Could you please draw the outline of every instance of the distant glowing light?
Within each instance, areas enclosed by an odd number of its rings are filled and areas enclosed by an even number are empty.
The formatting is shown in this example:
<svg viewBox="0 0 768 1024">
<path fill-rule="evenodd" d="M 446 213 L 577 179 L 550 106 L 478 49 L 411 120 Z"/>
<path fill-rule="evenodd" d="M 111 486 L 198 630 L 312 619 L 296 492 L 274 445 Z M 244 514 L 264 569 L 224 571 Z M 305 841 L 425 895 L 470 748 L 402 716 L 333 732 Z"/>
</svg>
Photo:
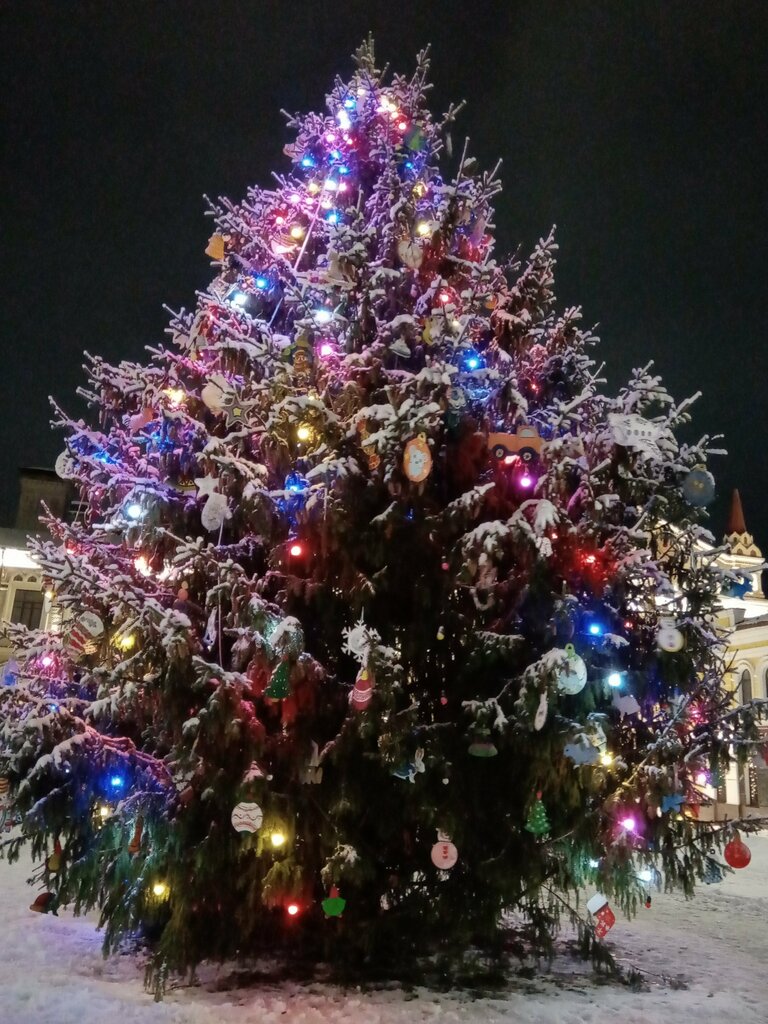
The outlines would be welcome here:
<svg viewBox="0 0 768 1024">
<path fill-rule="evenodd" d="M 404 131 L 407 129 L 408 125 L 407 121 L 401 120 L 398 124 L 397 126 L 400 131 Z"/>
<path fill-rule="evenodd" d="M 480 364 L 480 359 L 476 356 L 471 356 L 467 358 L 466 363 L 467 369 L 474 370 L 478 368 Z"/>
<path fill-rule="evenodd" d="M 336 191 L 338 187 L 338 183 L 333 179 L 330 178 L 325 180 L 324 185 L 325 190 L 331 192 Z"/>
<path fill-rule="evenodd" d="M 337 224 L 339 220 L 339 216 L 338 212 L 334 210 L 328 213 L 325 219 L 330 224 Z"/>
<path fill-rule="evenodd" d="M 345 130 L 351 127 L 351 121 L 347 109 L 343 108 L 338 111 L 336 116 L 341 128 Z"/>
<path fill-rule="evenodd" d="M 348 110 L 354 109 L 356 106 L 356 100 L 351 96 L 347 96 L 344 101 L 344 107 Z"/>
<path fill-rule="evenodd" d="M 168 399 L 172 407 L 179 407 L 184 401 L 186 394 L 182 388 L 167 388 L 164 392 Z"/>
<path fill-rule="evenodd" d="M 125 634 L 119 637 L 116 642 L 121 649 L 125 651 L 132 649 L 136 643 L 136 638 L 134 634 L 128 633 L 130 634 Z"/>
<path fill-rule="evenodd" d="M 597 869 L 599 866 L 599 861 L 595 859 L 589 859 L 588 863 L 589 867 L 593 869 Z"/>
<path fill-rule="evenodd" d="M 350 170 L 348 166 L 346 165 L 341 165 L 338 167 L 338 171 L 341 175 L 345 175 L 349 174 Z"/>
<path fill-rule="evenodd" d="M 98 813 L 102 820 L 105 820 L 111 816 L 111 810 L 109 806 L 105 804 L 101 804 L 98 809 Z"/>
<path fill-rule="evenodd" d="M 637 876 L 639 880 L 646 883 L 649 883 L 653 880 L 654 874 L 651 868 L 644 868 L 637 872 Z"/>
<path fill-rule="evenodd" d="M 609 686 L 614 688 L 622 686 L 622 674 L 618 672 L 613 672 L 609 674 L 607 681 Z"/>
<path fill-rule="evenodd" d="M 149 576 L 151 573 L 151 568 L 146 556 L 140 555 L 134 561 L 134 567 L 142 576 Z"/>
<path fill-rule="evenodd" d="M 300 195 L 295 192 L 289 196 L 289 200 L 292 204 L 296 205 L 296 204 L 300 203 Z"/>
<path fill-rule="evenodd" d="M 320 189 L 319 183 L 313 181 L 308 184 L 307 189 L 309 193 L 313 195 L 317 193 Z"/>
<path fill-rule="evenodd" d="M 50 654 L 45 654 L 41 659 L 41 663 L 44 668 L 47 668 L 53 665 L 54 659 Z"/>
<path fill-rule="evenodd" d="M 696 783 L 702 786 L 708 784 L 708 776 L 706 772 L 699 772 L 696 776 Z"/>
<path fill-rule="evenodd" d="M 597 560 L 596 556 L 593 554 L 589 554 L 584 556 L 583 561 L 585 565 L 594 565 Z"/>
</svg>

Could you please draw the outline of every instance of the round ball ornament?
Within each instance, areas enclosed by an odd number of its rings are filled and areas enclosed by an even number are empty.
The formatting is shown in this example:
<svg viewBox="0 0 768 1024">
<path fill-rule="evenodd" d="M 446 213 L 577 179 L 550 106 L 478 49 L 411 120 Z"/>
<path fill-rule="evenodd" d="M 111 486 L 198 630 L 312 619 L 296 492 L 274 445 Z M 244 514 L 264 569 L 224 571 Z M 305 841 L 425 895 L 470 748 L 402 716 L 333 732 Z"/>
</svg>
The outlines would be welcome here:
<svg viewBox="0 0 768 1024">
<path fill-rule="evenodd" d="M 705 507 L 713 501 L 715 496 L 715 484 L 714 477 L 702 466 L 697 466 L 688 473 L 682 484 L 682 490 L 683 496 L 688 503 L 694 507 Z"/>
<path fill-rule="evenodd" d="M 458 859 L 458 852 L 456 846 L 451 842 L 449 837 L 443 833 L 438 831 L 438 840 L 433 846 L 431 850 L 431 859 L 433 864 L 440 870 L 450 870 L 456 863 Z"/>
<path fill-rule="evenodd" d="M 724 848 L 723 854 L 727 864 L 734 869 L 741 869 L 747 867 L 751 860 L 751 852 L 749 848 L 741 839 L 737 831 L 732 839 Z"/>
<path fill-rule="evenodd" d="M 583 690 L 587 681 L 587 670 L 585 662 L 576 652 L 573 644 L 567 644 L 564 650 L 566 657 L 566 662 L 558 678 L 558 689 L 568 695 L 575 695 Z"/>
<path fill-rule="evenodd" d="M 332 886 L 328 896 L 322 901 L 321 906 L 326 917 L 341 917 L 346 905 L 346 900 L 339 895 L 339 891 L 336 886 Z"/>
<path fill-rule="evenodd" d="M 684 646 L 684 638 L 682 633 L 675 625 L 672 619 L 665 618 L 660 620 L 660 625 L 657 634 L 657 644 L 660 649 L 669 653 L 678 653 Z"/>
<path fill-rule="evenodd" d="M 231 821 L 234 828 L 237 832 L 252 833 L 256 831 L 261 827 L 263 820 L 263 813 L 261 808 L 258 804 L 250 802 L 240 802 L 233 809 L 231 816 Z"/>
<path fill-rule="evenodd" d="M 429 475 L 432 468 L 432 456 L 425 434 L 420 434 L 406 443 L 403 464 L 405 474 L 410 481 L 416 483 L 422 483 Z"/>
</svg>

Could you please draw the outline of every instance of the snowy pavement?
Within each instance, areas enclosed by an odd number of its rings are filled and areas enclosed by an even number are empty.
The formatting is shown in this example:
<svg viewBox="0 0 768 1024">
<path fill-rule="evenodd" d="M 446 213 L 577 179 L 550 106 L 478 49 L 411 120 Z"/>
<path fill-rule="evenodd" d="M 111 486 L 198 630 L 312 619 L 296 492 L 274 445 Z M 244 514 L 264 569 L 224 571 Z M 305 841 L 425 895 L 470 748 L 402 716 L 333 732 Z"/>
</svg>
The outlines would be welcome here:
<svg viewBox="0 0 768 1024">
<path fill-rule="evenodd" d="M 654 893 L 652 907 L 630 923 L 619 918 L 611 934 L 614 955 L 651 973 L 679 979 L 687 988 L 652 983 L 650 992 L 633 992 L 621 987 L 596 983 L 592 976 L 576 972 L 570 959 L 554 963 L 552 976 L 528 982 L 514 979 L 509 991 L 492 998 L 475 999 L 466 994 L 439 995 L 421 990 L 414 995 L 392 990 L 363 993 L 317 984 L 231 988 L 231 969 L 203 972 L 200 986 L 174 988 L 159 1005 L 143 989 L 140 965 L 129 955 L 104 961 L 93 922 L 62 913 L 58 918 L 31 913 L 28 909 L 35 892 L 25 885 L 30 865 L 0 863 L 0 1020 L 4 1024 L 166 1024 L 276 1024 L 289 1018 L 293 1024 L 414 1024 L 436 1020 L 459 1024 L 600 1024 L 614 1020 L 626 1024 L 766 1024 L 768 1020 L 768 837 L 749 837 L 753 863 L 717 886 L 703 887 L 694 901 Z"/>
</svg>

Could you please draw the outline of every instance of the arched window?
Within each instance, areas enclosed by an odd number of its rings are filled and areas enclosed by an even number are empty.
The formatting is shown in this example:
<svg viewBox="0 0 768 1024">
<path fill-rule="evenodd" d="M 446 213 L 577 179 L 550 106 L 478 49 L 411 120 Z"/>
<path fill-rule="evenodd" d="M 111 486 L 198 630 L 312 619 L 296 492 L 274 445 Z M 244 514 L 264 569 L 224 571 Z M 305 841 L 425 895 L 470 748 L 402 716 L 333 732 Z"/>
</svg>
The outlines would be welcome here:
<svg viewBox="0 0 768 1024">
<path fill-rule="evenodd" d="M 768 696 L 768 667 L 764 670 L 763 679 L 763 697 Z"/>
<path fill-rule="evenodd" d="M 744 669 L 741 674 L 739 686 L 741 702 L 745 703 L 752 700 L 752 681 L 751 674 L 748 669 Z"/>
</svg>

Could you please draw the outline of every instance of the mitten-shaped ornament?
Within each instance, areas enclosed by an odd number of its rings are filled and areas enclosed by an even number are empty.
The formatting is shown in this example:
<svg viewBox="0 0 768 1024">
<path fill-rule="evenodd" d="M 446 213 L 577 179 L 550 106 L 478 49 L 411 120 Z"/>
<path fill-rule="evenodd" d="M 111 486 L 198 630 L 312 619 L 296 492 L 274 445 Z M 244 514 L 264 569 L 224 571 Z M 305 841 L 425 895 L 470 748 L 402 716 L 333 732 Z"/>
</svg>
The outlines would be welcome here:
<svg viewBox="0 0 768 1024">
<path fill-rule="evenodd" d="M 587 903 L 587 909 L 594 919 L 594 926 L 595 934 L 598 939 L 602 939 L 611 929 L 615 923 L 616 919 L 614 914 L 608 903 L 607 897 L 600 893 L 596 893 Z"/>
</svg>

